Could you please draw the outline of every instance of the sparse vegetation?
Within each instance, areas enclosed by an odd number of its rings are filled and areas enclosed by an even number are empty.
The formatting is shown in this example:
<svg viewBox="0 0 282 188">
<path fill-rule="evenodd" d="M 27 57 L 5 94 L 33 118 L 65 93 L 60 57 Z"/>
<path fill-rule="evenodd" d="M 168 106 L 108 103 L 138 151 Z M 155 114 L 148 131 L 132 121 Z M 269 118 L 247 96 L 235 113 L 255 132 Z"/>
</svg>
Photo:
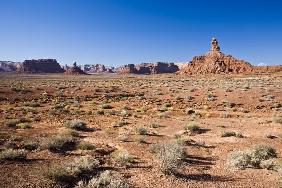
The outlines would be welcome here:
<svg viewBox="0 0 282 188">
<path fill-rule="evenodd" d="M 184 149 L 183 145 L 179 143 L 174 141 L 171 141 L 167 143 L 158 144 L 151 147 L 151 151 L 156 155 L 159 160 L 160 164 L 160 167 L 163 173 L 168 174 L 173 174 L 181 165 L 181 159 L 183 159 L 185 155 Z"/>
<path fill-rule="evenodd" d="M 89 182 L 86 182 L 80 181 L 76 187 L 74 188 L 103 188 L 130 188 L 131 186 L 125 181 L 117 176 L 113 175 L 113 173 L 112 172 L 107 170 L 102 173 L 97 177 L 93 177 Z"/>
<path fill-rule="evenodd" d="M 227 162 L 226 163 L 229 168 L 234 169 L 244 169 L 247 167 L 251 167 L 258 168 L 267 166 L 267 164 L 265 164 L 270 162 L 262 162 L 264 161 L 275 158 L 277 157 L 276 150 L 273 148 L 267 145 L 255 145 L 250 148 L 246 150 L 242 151 L 234 151 L 229 154 L 227 158 Z"/>
<path fill-rule="evenodd" d="M 0 152 L 0 160 L 22 160 L 26 159 L 27 155 L 28 152 L 26 150 L 22 149 L 7 149 Z"/>
<path fill-rule="evenodd" d="M 86 130 L 87 128 L 86 124 L 87 125 L 84 121 L 80 120 L 76 120 L 78 119 L 74 120 L 71 120 L 66 122 L 65 125 L 66 127 L 71 129 L 80 130 L 80 131 L 82 130 Z"/>
</svg>

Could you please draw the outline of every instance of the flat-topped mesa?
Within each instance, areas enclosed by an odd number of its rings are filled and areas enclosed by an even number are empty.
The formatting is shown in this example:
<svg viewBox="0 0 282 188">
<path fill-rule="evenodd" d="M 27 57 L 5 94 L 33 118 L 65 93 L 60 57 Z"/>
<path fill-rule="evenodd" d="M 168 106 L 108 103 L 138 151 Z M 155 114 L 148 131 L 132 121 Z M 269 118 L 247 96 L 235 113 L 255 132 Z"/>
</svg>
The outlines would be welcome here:
<svg viewBox="0 0 282 188">
<path fill-rule="evenodd" d="M 57 61 L 56 59 L 40 59 L 36 60 L 32 59 L 34 60 L 25 60 L 18 69 L 19 72 L 28 73 L 60 73 L 64 72 L 64 71 Z"/>
</svg>

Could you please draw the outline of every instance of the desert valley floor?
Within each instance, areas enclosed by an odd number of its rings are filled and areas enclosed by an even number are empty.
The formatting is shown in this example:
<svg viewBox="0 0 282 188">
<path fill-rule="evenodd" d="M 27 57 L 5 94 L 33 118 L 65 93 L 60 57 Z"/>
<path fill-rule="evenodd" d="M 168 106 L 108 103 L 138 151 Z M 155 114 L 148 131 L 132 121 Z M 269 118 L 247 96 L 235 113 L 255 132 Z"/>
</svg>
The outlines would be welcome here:
<svg viewBox="0 0 282 188">
<path fill-rule="evenodd" d="M 0 187 L 76 187 L 79 181 L 87 181 L 93 176 L 97 176 L 103 172 L 109 170 L 117 177 L 125 181 L 132 187 L 142 188 L 221 187 L 277 187 L 282 186 L 278 171 L 259 168 L 231 169 L 226 166 L 228 154 L 234 150 L 245 150 L 257 144 L 262 144 L 270 146 L 276 149 L 278 161 L 282 155 L 282 72 L 274 74 L 246 75 L 220 75 L 192 76 L 171 74 L 151 75 L 140 76 L 136 75 L 118 75 L 114 74 L 71 76 L 60 74 L 31 75 L 19 74 L 0 74 L 0 150 L 18 150 L 26 152 L 26 158 L 19 160 L 5 160 L 4 156 L 0 162 Z M 186 154 L 181 160 L 181 165 L 171 174 L 163 173 L 160 166 L 160 159 L 154 154 L 153 149 L 158 143 L 178 142 L 183 146 Z M 81 156 L 91 156 L 99 163 L 93 169 L 81 174 L 59 179 L 55 173 L 66 164 L 74 161 Z M 68 142 L 60 141 L 60 147 L 51 142 L 59 138 L 58 134 Z M 78 122 L 79 126 L 75 127 L 71 122 Z M 70 178 L 67 182 L 60 180 Z"/>
</svg>

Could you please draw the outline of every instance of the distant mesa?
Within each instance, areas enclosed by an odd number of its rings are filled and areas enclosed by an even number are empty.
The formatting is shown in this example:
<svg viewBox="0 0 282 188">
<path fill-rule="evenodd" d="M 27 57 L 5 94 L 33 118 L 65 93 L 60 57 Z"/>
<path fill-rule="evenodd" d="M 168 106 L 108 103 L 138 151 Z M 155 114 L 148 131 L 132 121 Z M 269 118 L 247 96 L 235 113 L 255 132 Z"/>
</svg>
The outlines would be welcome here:
<svg viewBox="0 0 282 188">
<path fill-rule="evenodd" d="M 170 73 L 174 73 L 178 71 L 180 71 L 179 70 L 178 66 L 173 63 L 155 62 L 157 63 L 151 63 L 133 64 L 129 64 L 121 66 L 116 68 L 116 72 L 120 74 L 151 74 Z"/>
<path fill-rule="evenodd" d="M 106 67 L 105 65 L 101 64 L 95 64 L 89 65 L 91 64 L 87 64 L 83 66 L 83 71 L 90 74 L 93 73 L 114 73 L 115 69 L 114 71 L 114 67 Z"/>
<path fill-rule="evenodd" d="M 282 65 L 272 66 L 267 66 L 264 64 L 259 64 L 259 66 L 253 66 L 247 61 L 234 58 L 233 56 L 222 53 L 218 42 L 216 38 L 212 38 L 210 50 L 202 55 L 193 57 L 193 59 L 187 63 L 170 63 L 160 62 L 152 63 L 130 64 L 120 66 L 115 68 L 113 67 L 107 67 L 102 64 L 88 64 L 81 66 L 77 66 L 76 62 L 71 66 L 68 65 L 61 67 L 56 59 L 51 59 L 25 60 L 24 62 L 0 61 L 0 72 L 8 72 L 31 73 L 63 73 L 69 75 L 74 75 L 110 73 L 127 74 L 138 74 L 147 75 L 152 74 L 175 73 L 191 75 L 200 74 L 235 74 L 242 73 L 246 74 L 251 73 L 261 73 L 282 72 Z"/>
<path fill-rule="evenodd" d="M 18 72 L 27 73 L 63 73 L 64 71 L 59 64 L 56 59 L 40 59 L 36 60 L 26 60 L 19 66 L 17 70 Z"/>
<path fill-rule="evenodd" d="M 14 72 L 16 71 L 20 68 L 21 64 L 20 62 L 4 61 L 0 61 L 0 72 Z"/>
<path fill-rule="evenodd" d="M 74 62 L 72 67 L 68 67 L 68 66 L 65 67 L 65 71 L 64 74 L 71 75 L 80 75 L 87 74 L 78 66 L 77 66 L 76 62 Z"/>
</svg>

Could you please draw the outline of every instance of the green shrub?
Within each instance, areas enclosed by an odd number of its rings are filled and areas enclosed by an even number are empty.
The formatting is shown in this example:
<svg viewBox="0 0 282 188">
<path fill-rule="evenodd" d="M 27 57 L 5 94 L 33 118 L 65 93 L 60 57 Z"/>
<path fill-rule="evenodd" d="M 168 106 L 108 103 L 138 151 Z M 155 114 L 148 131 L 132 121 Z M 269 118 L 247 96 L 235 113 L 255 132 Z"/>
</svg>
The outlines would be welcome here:
<svg viewBox="0 0 282 188">
<path fill-rule="evenodd" d="M 0 152 L 0 160 L 22 160 L 26 159 L 27 155 L 28 152 L 26 150 L 22 149 L 7 149 Z"/>
</svg>

